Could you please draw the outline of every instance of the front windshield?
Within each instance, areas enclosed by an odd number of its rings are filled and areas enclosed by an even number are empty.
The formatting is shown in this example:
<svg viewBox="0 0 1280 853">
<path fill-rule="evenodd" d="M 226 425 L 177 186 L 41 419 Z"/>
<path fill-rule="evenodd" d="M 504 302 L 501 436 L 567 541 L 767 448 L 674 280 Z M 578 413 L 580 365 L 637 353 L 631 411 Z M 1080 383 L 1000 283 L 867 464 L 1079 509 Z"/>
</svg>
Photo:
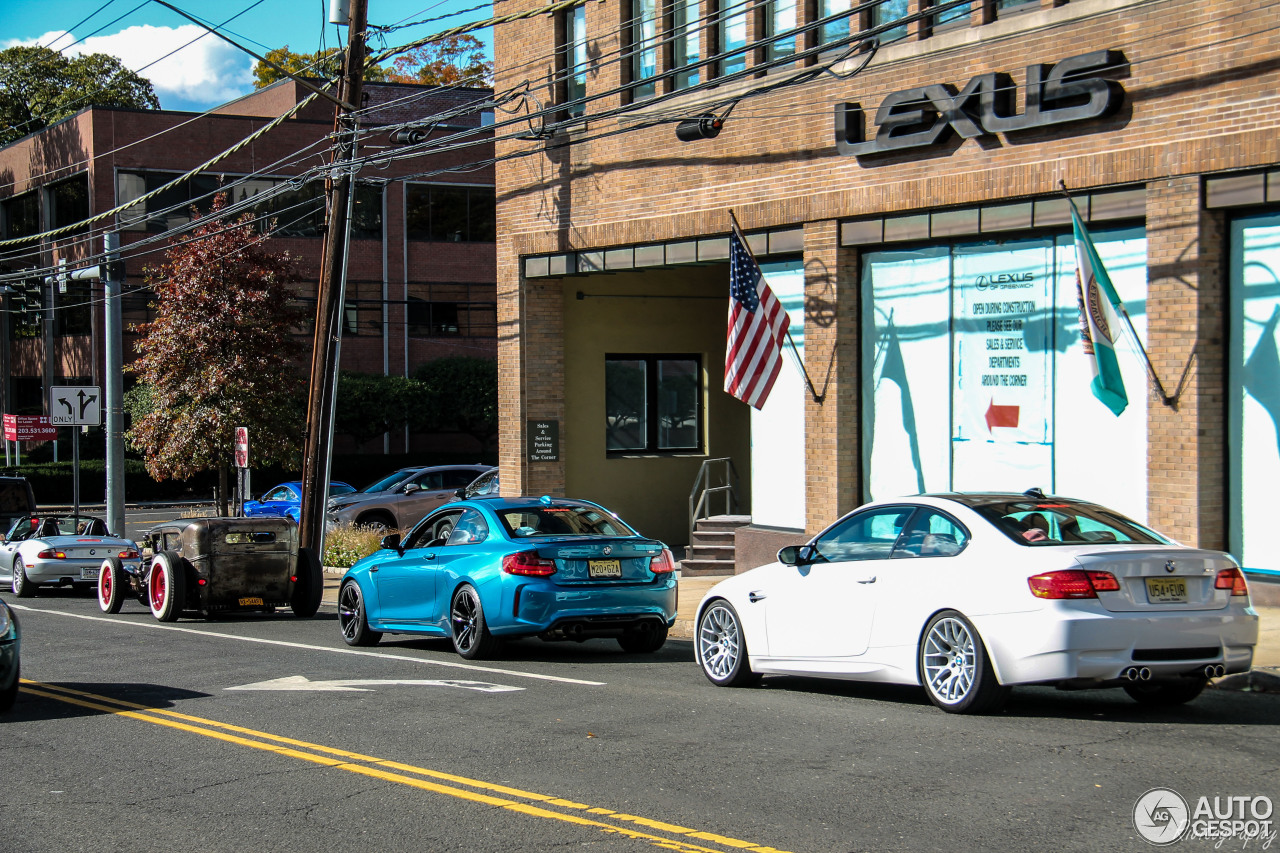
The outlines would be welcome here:
<svg viewBox="0 0 1280 853">
<path fill-rule="evenodd" d="M 577 536 L 633 536 L 637 534 L 618 518 L 594 506 L 551 504 L 552 505 L 509 508 L 498 513 L 508 535 L 514 538 Z"/>
<path fill-rule="evenodd" d="M 391 489 L 403 481 L 408 479 L 416 473 L 418 469 L 411 469 L 407 470 L 400 470 L 374 483 L 359 490 L 360 493 L 371 493 L 387 491 Z"/>
<path fill-rule="evenodd" d="M 962 500 L 1012 539 L 1024 545 L 1039 546 L 1121 543 L 1164 545 L 1172 544 L 1171 540 L 1118 513 L 1093 504 L 1049 498 L 1045 499 L 1018 498 L 1010 499 Z"/>
</svg>

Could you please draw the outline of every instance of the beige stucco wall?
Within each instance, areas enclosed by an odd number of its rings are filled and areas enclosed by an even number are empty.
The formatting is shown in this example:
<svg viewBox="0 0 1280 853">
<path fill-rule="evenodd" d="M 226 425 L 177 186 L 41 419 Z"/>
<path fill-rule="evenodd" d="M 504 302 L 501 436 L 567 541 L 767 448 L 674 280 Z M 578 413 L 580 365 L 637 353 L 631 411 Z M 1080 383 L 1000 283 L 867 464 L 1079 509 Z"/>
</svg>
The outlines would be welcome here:
<svg viewBox="0 0 1280 853">
<path fill-rule="evenodd" d="M 749 481 L 749 409 L 722 392 L 728 285 L 728 265 L 702 267 L 580 277 L 564 280 L 564 385 L 566 411 L 561 440 L 565 466 L 566 494 L 596 501 L 615 510 L 641 532 L 677 547 L 688 542 L 688 495 L 704 458 L 731 456 L 744 483 Z M 671 455 L 631 455 L 610 457 L 606 451 L 605 410 L 605 355 L 612 353 L 696 353 L 702 357 L 705 452 Z"/>
</svg>

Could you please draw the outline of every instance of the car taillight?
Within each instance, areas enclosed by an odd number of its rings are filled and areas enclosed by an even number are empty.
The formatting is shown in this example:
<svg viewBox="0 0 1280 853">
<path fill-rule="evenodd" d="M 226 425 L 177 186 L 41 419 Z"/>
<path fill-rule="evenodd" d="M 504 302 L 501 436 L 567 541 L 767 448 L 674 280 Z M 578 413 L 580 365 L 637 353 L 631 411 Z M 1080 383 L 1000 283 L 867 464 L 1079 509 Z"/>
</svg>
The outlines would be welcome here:
<svg viewBox="0 0 1280 853">
<path fill-rule="evenodd" d="M 1215 589 L 1231 589 L 1231 596 L 1245 596 L 1249 594 L 1245 577 L 1239 568 L 1229 568 L 1219 572 L 1215 581 Z"/>
<path fill-rule="evenodd" d="M 41 551 L 37 555 L 37 559 L 65 559 L 66 557 L 65 552 L 54 549 L 46 549 Z"/>
<path fill-rule="evenodd" d="M 139 554 L 136 550 L 130 549 L 121 551 L 118 555 L 118 557 L 123 560 L 131 560 L 139 558 Z"/>
<path fill-rule="evenodd" d="M 1029 587 L 1035 596 L 1044 599 L 1079 599 L 1096 598 L 1099 591 L 1117 591 L 1121 588 L 1118 579 L 1109 572 L 1093 570 L 1061 570 L 1033 576 L 1028 579 Z"/>
<path fill-rule="evenodd" d="M 554 560 L 545 559 L 538 556 L 537 551 L 527 551 L 505 555 L 502 561 L 503 572 L 510 574 L 532 576 L 548 576 L 556 572 L 556 566 Z"/>
<path fill-rule="evenodd" d="M 664 548 L 660 554 L 651 558 L 650 565 L 650 571 L 656 574 L 669 573 L 676 571 L 673 556 L 669 550 Z"/>
</svg>

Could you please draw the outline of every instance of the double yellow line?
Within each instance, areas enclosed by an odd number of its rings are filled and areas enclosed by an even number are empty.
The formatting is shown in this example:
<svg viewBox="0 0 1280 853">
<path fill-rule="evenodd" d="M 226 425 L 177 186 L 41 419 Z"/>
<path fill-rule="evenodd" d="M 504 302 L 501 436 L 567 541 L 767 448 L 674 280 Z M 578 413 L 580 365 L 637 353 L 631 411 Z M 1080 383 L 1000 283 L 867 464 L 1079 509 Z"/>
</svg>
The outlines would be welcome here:
<svg viewBox="0 0 1280 853">
<path fill-rule="evenodd" d="M 365 776 L 537 817 L 630 837 L 682 853 L 725 853 L 720 849 L 700 846 L 691 840 L 707 842 L 727 848 L 758 853 L 786 853 L 772 847 L 555 797 L 281 736 L 161 708 L 154 708 L 77 690 L 23 679 L 22 686 L 26 693 L 114 715 L 169 728 Z"/>
</svg>

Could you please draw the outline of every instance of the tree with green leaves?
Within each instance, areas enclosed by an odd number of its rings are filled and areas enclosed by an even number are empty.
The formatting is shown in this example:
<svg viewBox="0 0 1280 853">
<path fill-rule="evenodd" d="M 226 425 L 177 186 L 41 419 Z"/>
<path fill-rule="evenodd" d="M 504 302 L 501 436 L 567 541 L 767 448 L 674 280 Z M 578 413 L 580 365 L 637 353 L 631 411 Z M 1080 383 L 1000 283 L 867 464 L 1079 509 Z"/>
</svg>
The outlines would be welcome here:
<svg viewBox="0 0 1280 853">
<path fill-rule="evenodd" d="M 393 82 L 444 86 L 449 85 L 487 86 L 493 81 L 493 64 L 486 59 L 484 43 L 474 36 L 467 34 L 461 34 L 434 41 L 408 52 L 396 59 L 388 79 Z"/>
<path fill-rule="evenodd" d="M 342 74 L 342 52 L 337 48 L 330 48 L 311 53 L 295 53 L 289 50 L 289 45 L 267 51 L 266 59 L 297 77 L 333 79 Z M 254 89 L 261 89 L 285 78 L 283 73 L 269 65 L 260 61 L 254 67 Z M 363 79 L 368 82 L 382 82 L 387 80 L 387 70 L 376 64 L 366 66 Z"/>
<path fill-rule="evenodd" d="M 42 46 L 16 46 L 0 51 L 0 146 L 48 126 L 90 106 L 159 109 L 160 105 L 149 80 L 124 67 L 116 57 L 98 53 L 71 57 Z"/>
<path fill-rule="evenodd" d="M 302 398 L 304 381 L 296 361 L 304 348 L 291 332 L 303 319 L 303 313 L 292 305 L 293 287 L 300 279 L 291 256 L 266 249 L 250 213 L 232 221 L 221 214 L 227 199 L 221 192 L 186 242 L 176 243 L 167 251 L 164 265 L 148 271 L 148 282 L 156 294 L 154 321 L 136 326 L 139 359 L 130 366 L 143 390 L 134 392 L 133 422 L 125 437 L 142 456 L 153 479 L 185 479 L 209 469 L 218 473 L 220 514 L 227 514 L 227 470 L 233 458 L 235 426 L 248 426 L 254 465 L 298 465 L 304 421 Z"/>
<path fill-rule="evenodd" d="M 351 437 L 359 446 L 392 430 L 403 429 L 405 423 L 411 421 L 410 412 L 421 409 L 424 394 L 421 384 L 405 377 L 363 374 L 343 371 L 339 377 L 334 419 L 334 431 Z"/>
<path fill-rule="evenodd" d="M 474 437 L 481 445 L 482 452 L 487 452 L 498 432 L 498 382 L 496 362 L 490 359 L 462 356 L 438 359 L 421 365 L 414 373 L 414 379 L 422 385 L 424 394 L 420 406 L 412 412 L 411 425 L 428 431 L 457 431 Z"/>
</svg>

